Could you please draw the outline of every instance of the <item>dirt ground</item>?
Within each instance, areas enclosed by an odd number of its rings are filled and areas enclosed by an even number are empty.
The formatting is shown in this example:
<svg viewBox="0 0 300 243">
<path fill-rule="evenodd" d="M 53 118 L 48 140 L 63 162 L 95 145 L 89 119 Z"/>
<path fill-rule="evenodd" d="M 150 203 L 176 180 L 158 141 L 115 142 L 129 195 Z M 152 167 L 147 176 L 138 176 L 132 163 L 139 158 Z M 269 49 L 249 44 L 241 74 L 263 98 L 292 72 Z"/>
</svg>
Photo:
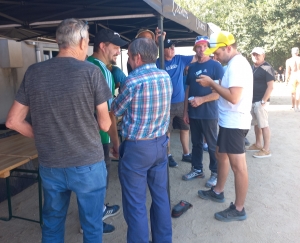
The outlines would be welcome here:
<svg viewBox="0 0 300 243">
<path fill-rule="evenodd" d="M 242 222 L 234 222 L 226 223 L 215 220 L 213 216 L 215 212 L 225 209 L 235 198 L 233 179 L 233 175 L 230 171 L 225 190 L 225 203 L 217 203 L 200 199 L 197 195 L 197 190 L 205 188 L 204 184 L 210 173 L 208 166 L 208 153 L 204 154 L 204 163 L 206 175 L 206 179 L 196 179 L 192 181 L 182 181 L 181 176 L 189 171 L 191 164 L 181 161 L 181 148 L 178 131 L 172 132 L 171 143 L 172 154 L 179 164 L 178 168 L 170 168 L 171 201 L 172 207 L 183 199 L 193 204 L 193 208 L 177 219 L 172 219 L 173 229 L 173 243 L 221 242 L 228 243 L 243 242 L 247 243 L 260 242 L 300 242 L 300 212 L 299 208 L 300 196 L 299 176 L 300 172 L 299 146 L 300 142 L 299 132 L 300 128 L 300 112 L 294 112 L 291 108 L 289 89 L 282 83 L 276 83 L 269 108 L 269 119 L 272 136 L 271 141 L 272 157 L 263 159 L 252 158 L 252 153 L 247 152 L 247 160 L 249 176 L 249 188 L 245 206 L 248 219 Z M 41 242 L 41 229 L 39 224 L 12 218 L 9 222 L 0 221 L 0 243 Z M 13 208 L 14 214 L 38 219 L 37 185 L 35 184 L 13 198 Z M 79 232 L 79 223 L 76 202 L 76 198 L 73 194 L 67 218 L 65 239 L 65 243 L 82 243 L 82 236 Z M 117 229 L 112 234 L 104 235 L 103 242 L 110 243 L 126 243 L 126 227 L 122 213 L 112 218 L 108 218 L 106 222 L 114 225 Z M 106 202 L 121 205 L 121 194 L 117 171 L 117 162 L 113 162 L 111 168 L 111 175 L 109 188 L 107 194 Z M 7 201 L 0 203 L 0 215 L 4 217 L 7 213 Z M 253 128 L 248 135 L 249 142 L 254 142 L 254 133 Z M 147 206 L 150 206 L 151 198 L 148 192 L 147 199 Z"/>
</svg>

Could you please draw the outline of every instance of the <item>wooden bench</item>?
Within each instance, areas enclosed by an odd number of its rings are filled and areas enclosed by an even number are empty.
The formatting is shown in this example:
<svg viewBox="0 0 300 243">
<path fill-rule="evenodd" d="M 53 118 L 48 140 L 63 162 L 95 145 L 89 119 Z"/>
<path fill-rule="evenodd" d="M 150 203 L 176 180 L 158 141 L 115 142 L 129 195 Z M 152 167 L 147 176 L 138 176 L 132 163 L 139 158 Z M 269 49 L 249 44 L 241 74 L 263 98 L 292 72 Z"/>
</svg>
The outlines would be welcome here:
<svg viewBox="0 0 300 243">
<path fill-rule="evenodd" d="M 37 149 L 36 151 L 34 140 L 19 134 L 8 137 L 0 139 L 0 178 L 6 178 L 6 189 L 8 205 L 8 218 L 0 217 L 1 220 L 9 221 L 12 217 L 39 223 L 42 225 L 42 196 L 41 181 L 38 170 L 32 170 L 22 169 L 16 168 L 27 163 L 33 159 L 38 157 Z M 10 181 L 11 173 L 15 171 L 18 172 L 23 172 L 37 175 L 39 200 L 39 221 L 21 217 L 12 214 L 11 198 Z"/>
</svg>

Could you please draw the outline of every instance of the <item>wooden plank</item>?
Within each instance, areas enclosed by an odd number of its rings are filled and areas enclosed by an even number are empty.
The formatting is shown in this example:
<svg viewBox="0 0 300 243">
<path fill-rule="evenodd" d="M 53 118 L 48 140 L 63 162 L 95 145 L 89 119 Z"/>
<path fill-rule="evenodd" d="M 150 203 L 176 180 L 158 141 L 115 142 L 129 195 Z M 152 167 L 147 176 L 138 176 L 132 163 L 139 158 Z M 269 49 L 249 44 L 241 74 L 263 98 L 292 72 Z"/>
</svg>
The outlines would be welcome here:
<svg viewBox="0 0 300 243">
<path fill-rule="evenodd" d="M 14 135 L 6 138 L 0 139 L 0 154 L 12 155 L 24 157 L 29 157 L 32 159 L 39 157 L 36 149 L 34 140 L 30 138 L 24 136 L 20 134 L 16 135 Z"/>
<path fill-rule="evenodd" d="M 5 178 L 9 176 L 10 175 L 10 171 L 24 164 L 25 164 L 31 160 L 30 158 L 13 156 L 4 155 L 0 155 L 0 178 Z"/>
</svg>

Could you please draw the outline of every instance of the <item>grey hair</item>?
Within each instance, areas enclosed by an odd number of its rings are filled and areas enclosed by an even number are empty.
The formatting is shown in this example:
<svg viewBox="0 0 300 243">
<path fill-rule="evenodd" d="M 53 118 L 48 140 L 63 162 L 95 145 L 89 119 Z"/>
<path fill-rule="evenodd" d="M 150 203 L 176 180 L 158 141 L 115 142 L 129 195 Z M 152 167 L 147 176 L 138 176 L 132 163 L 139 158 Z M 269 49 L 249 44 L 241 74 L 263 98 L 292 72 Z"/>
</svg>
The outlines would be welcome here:
<svg viewBox="0 0 300 243">
<path fill-rule="evenodd" d="M 158 53 L 158 49 L 154 41 L 154 40 L 147 38 L 137 38 L 132 41 L 129 46 L 128 49 L 133 56 L 140 54 L 141 58 L 144 63 L 155 63 L 157 58 Z"/>
<path fill-rule="evenodd" d="M 88 25 L 85 21 L 73 18 L 69 18 L 71 19 L 66 19 L 61 22 L 57 28 L 56 33 L 56 40 L 59 47 L 59 49 L 65 49 L 69 47 L 73 47 L 78 45 L 81 40 L 81 38 L 87 38 L 88 36 L 88 30 L 89 26 Z"/>
</svg>

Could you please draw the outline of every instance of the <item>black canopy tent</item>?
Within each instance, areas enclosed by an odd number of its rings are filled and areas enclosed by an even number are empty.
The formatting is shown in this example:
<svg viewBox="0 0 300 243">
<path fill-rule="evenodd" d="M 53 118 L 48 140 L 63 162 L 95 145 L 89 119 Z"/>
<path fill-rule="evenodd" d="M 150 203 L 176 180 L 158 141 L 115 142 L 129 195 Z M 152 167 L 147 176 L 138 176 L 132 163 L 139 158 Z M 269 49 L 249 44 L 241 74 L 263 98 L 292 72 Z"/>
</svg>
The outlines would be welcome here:
<svg viewBox="0 0 300 243">
<path fill-rule="evenodd" d="M 63 0 L 27 0 L 23 1 L 5 0 L 7 1 L 0 0 L 0 37 L 17 40 L 15 41 L 32 40 L 55 41 L 55 30 L 59 22 L 64 19 L 73 17 L 88 20 L 90 27 L 90 39 L 93 44 L 93 37 L 100 28 L 109 28 L 121 34 L 124 39 L 129 40 L 133 39 L 140 28 L 145 27 L 154 30 L 159 22 L 167 33 L 167 38 L 174 40 L 178 43 L 178 46 L 188 45 L 192 44 L 196 35 L 208 35 L 208 28 L 207 24 L 202 22 L 192 14 L 178 6 L 173 0 L 130 0 L 126 1 L 122 0 Z"/>
</svg>

